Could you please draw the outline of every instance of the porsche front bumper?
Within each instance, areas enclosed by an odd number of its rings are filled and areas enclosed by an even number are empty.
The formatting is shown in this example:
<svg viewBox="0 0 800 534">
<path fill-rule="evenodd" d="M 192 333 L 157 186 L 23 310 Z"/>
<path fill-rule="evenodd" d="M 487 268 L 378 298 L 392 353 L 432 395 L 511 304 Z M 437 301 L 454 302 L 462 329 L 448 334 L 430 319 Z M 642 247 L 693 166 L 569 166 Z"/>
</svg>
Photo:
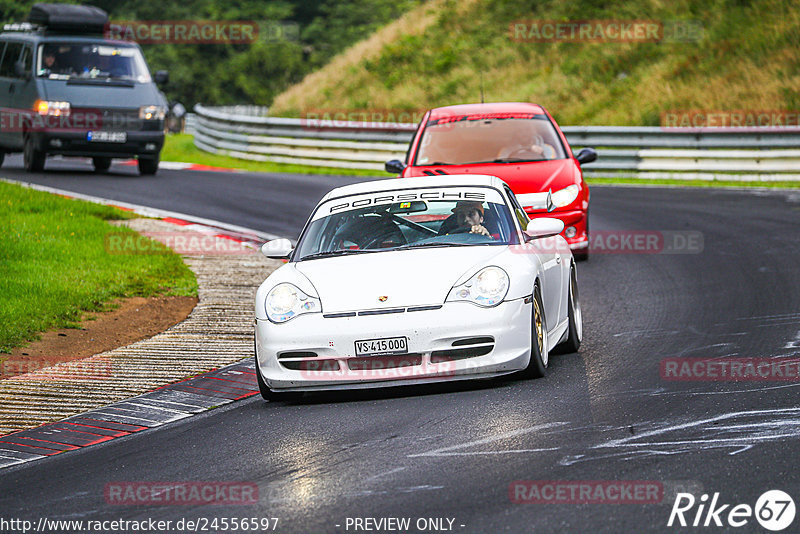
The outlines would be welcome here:
<svg viewBox="0 0 800 534">
<path fill-rule="evenodd" d="M 267 320 L 256 320 L 256 363 L 267 385 L 274 391 L 307 391 L 380 387 L 488 377 L 511 373 L 526 368 L 530 357 L 531 327 L 531 308 L 530 297 L 503 302 L 494 308 L 482 308 L 467 302 L 449 302 L 435 309 L 404 308 L 400 312 L 375 314 L 376 310 L 363 311 L 353 316 L 334 316 L 318 313 L 301 315 L 283 324 L 275 324 Z M 355 356 L 355 342 L 359 340 L 407 337 L 407 354 Z"/>
</svg>

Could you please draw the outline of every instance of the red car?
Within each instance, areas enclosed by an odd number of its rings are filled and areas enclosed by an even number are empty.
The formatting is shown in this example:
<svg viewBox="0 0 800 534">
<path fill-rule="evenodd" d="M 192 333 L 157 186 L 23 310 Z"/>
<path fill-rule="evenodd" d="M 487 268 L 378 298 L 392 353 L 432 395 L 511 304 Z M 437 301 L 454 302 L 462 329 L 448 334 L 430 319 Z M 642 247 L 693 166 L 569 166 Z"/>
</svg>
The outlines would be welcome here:
<svg viewBox="0 0 800 534">
<path fill-rule="evenodd" d="M 392 160 L 385 164 L 386 171 L 405 177 L 444 174 L 482 174 L 498 176 L 510 186 L 530 218 L 545 216 L 557 217 L 565 223 L 564 234 L 576 259 L 587 259 L 589 248 L 588 210 L 590 194 L 582 173 L 581 164 L 593 161 L 598 157 L 595 149 L 585 148 L 574 156 L 564 135 L 550 114 L 541 106 L 528 103 L 492 103 L 448 106 L 429 110 L 422 119 L 412 139 L 404 162 Z"/>
</svg>

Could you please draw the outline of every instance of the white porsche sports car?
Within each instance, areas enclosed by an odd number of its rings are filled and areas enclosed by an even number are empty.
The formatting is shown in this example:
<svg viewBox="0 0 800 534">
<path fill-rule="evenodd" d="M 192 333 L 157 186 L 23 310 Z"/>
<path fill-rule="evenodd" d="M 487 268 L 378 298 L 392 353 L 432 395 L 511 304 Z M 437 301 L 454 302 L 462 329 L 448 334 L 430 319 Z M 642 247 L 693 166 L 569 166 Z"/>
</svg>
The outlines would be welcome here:
<svg viewBox="0 0 800 534">
<path fill-rule="evenodd" d="M 579 349 L 582 327 L 575 262 L 566 241 L 559 235 L 564 225 L 559 219 L 539 218 L 530 221 L 509 187 L 497 177 L 480 175 L 443 175 L 434 177 L 380 180 L 333 189 L 317 204 L 294 249 L 286 238 L 266 242 L 261 250 L 267 257 L 289 259 L 260 285 L 255 298 L 255 325 L 256 372 L 262 396 L 271 401 L 289 392 L 378 387 L 453 380 L 486 378 L 520 371 L 530 377 L 543 377 L 551 349 L 561 343 L 569 353 Z"/>
</svg>

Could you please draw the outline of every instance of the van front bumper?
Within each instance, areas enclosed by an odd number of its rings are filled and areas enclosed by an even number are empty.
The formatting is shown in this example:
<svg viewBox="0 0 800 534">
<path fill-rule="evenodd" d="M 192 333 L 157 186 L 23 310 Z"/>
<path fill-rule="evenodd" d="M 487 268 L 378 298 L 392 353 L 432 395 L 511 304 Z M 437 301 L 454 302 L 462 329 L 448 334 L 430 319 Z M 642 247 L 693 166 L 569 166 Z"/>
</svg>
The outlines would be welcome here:
<svg viewBox="0 0 800 534">
<path fill-rule="evenodd" d="M 156 158 L 164 145 L 164 134 L 162 130 L 152 131 L 127 131 L 125 142 L 100 142 L 88 140 L 88 131 L 68 131 L 52 129 L 54 130 L 43 130 L 30 133 L 34 146 L 37 150 L 53 155 L 57 154 L 68 156 L 95 157 L 128 158 L 134 156 Z"/>
</svg>

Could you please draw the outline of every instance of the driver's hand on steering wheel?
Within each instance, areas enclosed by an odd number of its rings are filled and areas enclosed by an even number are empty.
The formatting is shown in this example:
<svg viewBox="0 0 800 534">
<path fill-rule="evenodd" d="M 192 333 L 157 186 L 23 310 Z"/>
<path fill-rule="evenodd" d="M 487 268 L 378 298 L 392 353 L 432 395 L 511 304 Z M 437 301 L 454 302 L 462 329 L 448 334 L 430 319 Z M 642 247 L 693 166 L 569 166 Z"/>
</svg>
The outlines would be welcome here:
<svg viewBox="0 0 800 534">
<path fill-rule="evenodd" d="M 479 224 L 477 225 L 472 225 L 469 233 L 474 234 L 483 235 L 489 237 L 491 237 L 491 235 L 485 227 Z"/>
</svg>

